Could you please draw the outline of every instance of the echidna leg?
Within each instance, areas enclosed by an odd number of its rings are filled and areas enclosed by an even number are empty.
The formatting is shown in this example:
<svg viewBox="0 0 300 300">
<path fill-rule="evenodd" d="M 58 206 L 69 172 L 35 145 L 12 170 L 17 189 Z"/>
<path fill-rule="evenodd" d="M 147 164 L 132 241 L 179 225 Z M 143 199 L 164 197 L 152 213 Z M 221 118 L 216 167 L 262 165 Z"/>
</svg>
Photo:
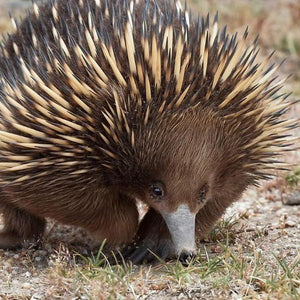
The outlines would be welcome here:
<svg viewBox="0 0 300 300">
<path fill-rule="evenodd" d="M 219 201 L 210 201 L 197 213 L 196 218 L 196 234 L 197 238 L 202 238 L 209 234 L 213 226 L 221 217 L 230 203 L 226 203 Z"/>
<path fill-rule="evenodd" d="M 99 213 L 100 217 L 96 215 L 95 218 L 98 222 L 97 221 L 93 222 L 92 227 L 87 226 L 85 227 L 91 234 L 93 238 L 93 243 L 92 248 L 98 248 L 105 239 L 108 245 L 115 246 L 130 243 L 134 236 L 137 231 L 138 225 L 138 218 L 139 216 L 135 200 L 130 198 L 125 195 L 117 193 L 106 194 L 103 193 L 102 197 L 105 199 L 105 208 L 101 209 Z"/>
<path fill-rule="evenodd" d="M 3 215 L 4 227 L 0 233 L 0 248 L 5 249 L 12 249 L 20 247 L 26 242 L 31 242 L 41 237 L 44 232 L 46 223 L 44 219 L 36 217 L 22 210 L 17 208 L 10 204 L 1 201 L 0 208 Z"/>
<path fill-rule="evenodd" d="M 160 214 L 153 209 L 151 207 L 140 223 L 138 232 L 136 236 L 136 244 L 128 251 L 123 254 L 124 258 L 131 261 L 135 264 L 144 263 L 149 263 L 158 259 L 156 258 L 158 257 L 163 260 L 170 256 L 173 250 L 173 243 L 169 231 L 165 222 Z"/>
</svg>

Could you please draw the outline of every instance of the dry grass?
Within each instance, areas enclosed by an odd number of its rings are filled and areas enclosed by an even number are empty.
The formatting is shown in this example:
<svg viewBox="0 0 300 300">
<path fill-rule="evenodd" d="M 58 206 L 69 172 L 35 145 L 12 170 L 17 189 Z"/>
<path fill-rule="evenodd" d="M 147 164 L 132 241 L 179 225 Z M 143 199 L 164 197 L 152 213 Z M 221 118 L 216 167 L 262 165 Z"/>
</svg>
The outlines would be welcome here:
<svg viewBox="0 0 300 300">
<path fill-rule="evenodd" d="M 292 207 L 282 206 L 281 200 L 291 188 L 286 183 L 285 174 L 280 173 L 279 178 L 265 185 L 259 190 L 248 191 L 241 202 L 234 205 L 203 242 L 198 241 L 200 250 L 198 255 L 186 268 L 178 262 L 162 262 L 154 266 L 133 266 L 127 263 L 111 264 L 101 250 L 93 256 L 86 251 L 84 233 L 76 229 L 51 223 L 48 228 L 49 234 L 44 242 L 35 248 L 23 249 L 15 252 L 0 250 L 0 299 L 300 299 L 300 242 L 299 225 L 300 213 L 296 206 Z M 195 0 L 190 2 L 193 9 L 205 14 L 209 11 L 212 15 L 218 10 L 221 24 L 228 24 L 230 32 L 243 30 L 248 24 L 253 38 L 259 32 L 263 55 L 270 53 L 272 48 L 278 50 L 273 60 L 278 61 L 288 58 L 281 70 L 282 74 L 295 74 L 286 87 L 287 91 L 294 90 L 291 100 L 300 99 L 300 37 L 299 33 L 300 21 L 300 4 L 298 0 L 253 1 L 223 0 Z M 292 189 L 298 188 L 298 171 L 290 173 L 287 181 L 293 185 Z M 1 16 L 0 30 L 5 31 L 11 27 L 7 21 Z M 291 111 L 290 115 L 299 116 L 299 106 Z M 9 4 L 13 0 L 0 0 L 0 5 Z M 290 158 L 299 162 L 299 155 Z"/>
</svg>

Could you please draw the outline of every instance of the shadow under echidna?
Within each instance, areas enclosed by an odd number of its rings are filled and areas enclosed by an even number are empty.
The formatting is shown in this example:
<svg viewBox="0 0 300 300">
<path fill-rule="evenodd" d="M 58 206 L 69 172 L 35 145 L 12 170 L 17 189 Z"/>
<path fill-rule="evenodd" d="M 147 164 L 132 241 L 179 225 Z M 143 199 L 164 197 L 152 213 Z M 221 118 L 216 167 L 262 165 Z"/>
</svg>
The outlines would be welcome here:
<svg viewBox="0 0 300 300">
<path fill-rule="evenodd" d="M 257 41 L 246 47 L 247 29 L 241 37 L 227 35 L 226 28 L 218 29 L 217 15 L 210 26 L 209 19 L 191 17 L 190 11 L 174 0 L 57 0 L 38 5 L 34 2 L 32 12 L 19 24 L 12 20 L 16 31 L 2 42 L 0 55 L 0 206 L 4 220 L 4 228 L 0 234 L 0 248 L 14 248 L 42 236 L 45 226 L 45 218 L 49 217 L 63 223 L 82 227 L 91 233 L 96 245 L 106 239 L 111 246 L 128 244 L 135 240 L 137 245 L 126 257 L 135 263 L 151 261 L 153 252 L 163 258 L 179 256 L 183 261 L 195 253 L 195 231 L 200 236 L 205 235 L 230 204 L 239 198 L 246 188 L 270 177 L 270 169 L 286 167 L 278 158 L 279 153 L 290 149 L 291 139 L 288 130 L 296 126 L 296 121 L 281 118 L 289 106 L 286 95 L 278 93 L 284 81 L 276 81 L 274 75 L 278 66 L 268 66 L 270 57 L 262 62 L 256 62 Z M 148 205 L 149 210 L 138 225 L 137 200 Z"/>
</svg>

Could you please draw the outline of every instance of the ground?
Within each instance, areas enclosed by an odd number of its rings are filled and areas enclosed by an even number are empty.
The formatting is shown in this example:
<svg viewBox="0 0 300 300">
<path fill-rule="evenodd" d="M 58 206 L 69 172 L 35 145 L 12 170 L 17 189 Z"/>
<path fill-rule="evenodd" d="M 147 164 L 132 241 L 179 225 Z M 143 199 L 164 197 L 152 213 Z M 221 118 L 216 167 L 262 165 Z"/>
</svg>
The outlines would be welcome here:
<svg viewBox="0 0 300 300">
<path fill-rule="evenodd" d="M 278 178 L 268 183 L 264 183 L 261 188 L 248 190 L 241 200 L 228 209 L 226 214 L 204 241 L 198 241 L 199 255 L 187 266 L 183 266 L 178 261 L 164 262 L 151 266 L 133 266 L 129 264 L 111 264 L 100 250 L 98 254 L 92 255 L 88 252 L 86 233 L 78 229 L 58 224 L 50 220 L 45 239 L 41 244 L 14 251 L 0 250 L 0 299 L 300 299 L 300 205 L 289 206 L 283 204 L 291 195 L 299 193 L 299 174 L 296 167 L 300 160 L 300 152 L 286 156 L 286 160 L 295 164 L 294 169 L 286 180 L 286 173 L 278 173 Z M 286 63 L 280 69 L 280 77 L 290 73 L 294 74 L 285 87 L 285 91 L 295 91 L 290 98 L 292 102 L 300 97 L 300 38 L 298 30 L 300 25 L 300 1 L 284 1 L 280 0 L 268 1 L 207 0 L 199 1 L 190 1 L 192 6 L 201 13 L 219 11 L 220 22 L 229 24 L 230 31 L 240 30 L 247 23 L 254 37 L 259 31 L 263 57 L 274 48 L 278 50 L 274 57 L 275 63 L 287 57 Z M 22 14 L 29 1 L 7 0 L 0 0 L 0 30 L 4 32 L 10 30 L 10 25 L 3 16 L 9 9 L 15 14 Z M 299 116 L 299 104 L 288 113 L 290 117 Z M 299 129 L 293 133 L 299 136 Z"/>
</svg>

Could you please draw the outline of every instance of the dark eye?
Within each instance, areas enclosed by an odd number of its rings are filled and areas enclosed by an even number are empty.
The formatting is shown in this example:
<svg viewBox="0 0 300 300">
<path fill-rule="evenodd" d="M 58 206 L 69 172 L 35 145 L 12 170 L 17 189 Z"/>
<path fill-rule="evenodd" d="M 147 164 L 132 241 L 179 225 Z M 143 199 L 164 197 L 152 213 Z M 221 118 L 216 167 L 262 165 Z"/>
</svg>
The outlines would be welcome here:
<svg viewBox="0 0 300 300">
<path fill-rule="evenodd" d="M 150 186 L 150 196 L 155 199 L 160 199 L 164 197 L 164 189 L 162 184 L 160 183 L 155 183 Z"/>
<path fill-rule="evenodd" d="M 199 195 L 197 199 L 198 204 L 201 204 L 205 202 L 206 198 L 207 189 L 207 185 L 204 185 L 201 189 Z"/>
</svg>

